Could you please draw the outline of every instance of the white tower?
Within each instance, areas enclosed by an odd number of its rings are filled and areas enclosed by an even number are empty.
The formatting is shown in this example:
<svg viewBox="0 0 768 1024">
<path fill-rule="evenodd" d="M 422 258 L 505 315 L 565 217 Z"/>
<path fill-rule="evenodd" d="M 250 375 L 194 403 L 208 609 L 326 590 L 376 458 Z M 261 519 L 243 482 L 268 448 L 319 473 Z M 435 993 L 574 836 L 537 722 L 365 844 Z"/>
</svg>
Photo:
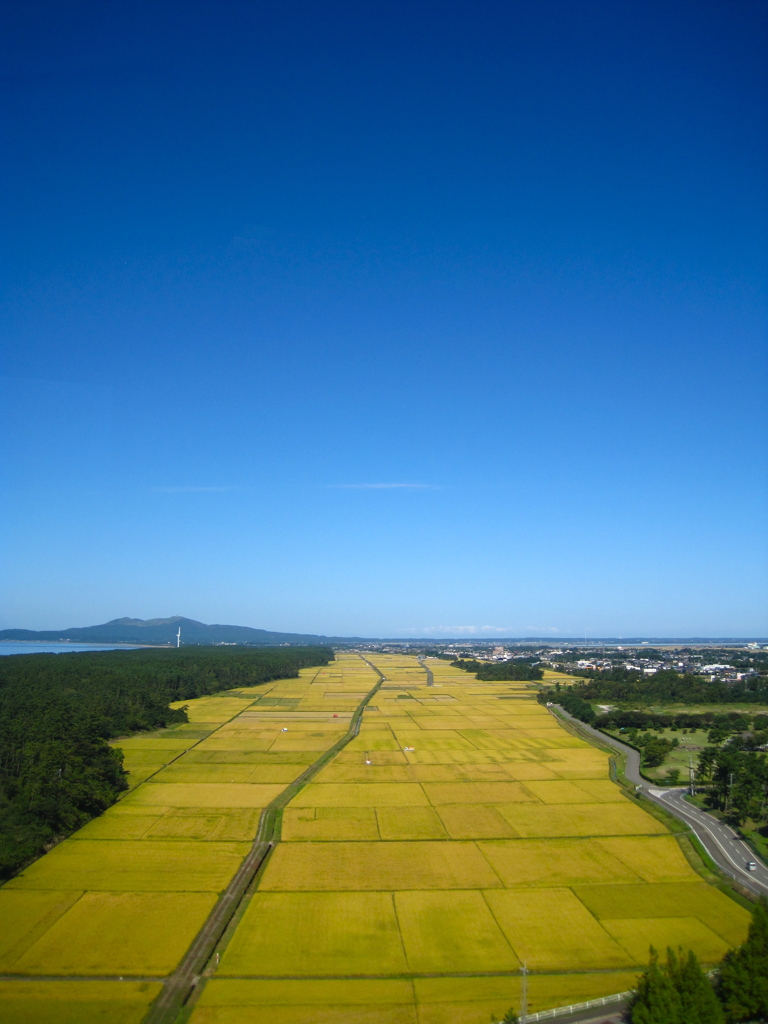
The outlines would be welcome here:
<svg viewBox="0 0 768 1024">
<path fill-rule="evenodd" d="M 180 640 L 181 630 L 179 626 L 177 634 L 177 648 L 181 647 L 180 646 Z"/>
</svg>

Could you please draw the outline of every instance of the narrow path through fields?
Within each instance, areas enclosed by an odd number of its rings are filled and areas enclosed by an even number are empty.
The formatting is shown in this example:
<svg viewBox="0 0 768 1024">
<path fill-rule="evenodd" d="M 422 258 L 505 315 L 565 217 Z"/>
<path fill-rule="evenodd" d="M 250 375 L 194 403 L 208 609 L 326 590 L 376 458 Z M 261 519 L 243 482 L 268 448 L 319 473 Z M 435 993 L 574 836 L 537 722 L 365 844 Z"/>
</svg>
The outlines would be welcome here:
<svg viewBox="0 0 768 1024">
<path fill-rule="evenodd" d="M 341 750 L 358 735 L 363 711 L 385 679 L 383 673 L 364 657 L 363 660 L 380 677 L 375 685 L 359 703 L 353 714 L 348 732 L 323 754 L 264 808 L 260 817 L 257 835 L 251 850 L 218 900 L 213 910 L 177 968 L 165 981 L 161 992 L 145 1016 L 143 1024 L 172 1024 L 192 993 L 206 964 L 213 955 L 216 947 L 246 894 L 257 873 L 273 847 L 280 840 L 279 813 L 311 779 Z"/>
<path fill-rule="evenodd" d="M 419 657 L 419 661 L 420 665 L 424 670 L 427 676 L 427 686 L 434 686 L 434 677 L 432 672 L 425 662 L 423 657 Z"/>
</svg>

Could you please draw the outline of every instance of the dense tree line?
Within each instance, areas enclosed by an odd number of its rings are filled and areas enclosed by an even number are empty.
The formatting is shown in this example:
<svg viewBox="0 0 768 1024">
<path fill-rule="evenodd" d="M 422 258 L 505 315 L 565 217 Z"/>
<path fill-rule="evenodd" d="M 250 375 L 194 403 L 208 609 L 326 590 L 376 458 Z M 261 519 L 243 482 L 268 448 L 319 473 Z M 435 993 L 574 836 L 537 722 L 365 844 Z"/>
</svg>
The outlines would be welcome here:
<svg viewBox="0 0 768 1024">
<path fill-rule="evenodd" d="M 756 822 L 764 821 L 768 813 L 768 758 L 765 753 L 746 749 L 743 741 L 729 743 L 721 747 L 707 746 L 700 752 L 698 760 L 699 781 L 711 783 L 708 798 L 712 806 L 729 814 L 739 825 L 750 819 Z"/>
<path fill-rule="evenodd" d="M 768 714 L 755 715 L 735 712 L 694 714 L 684 713 L 676 715 L 650 714 L 634 711 L 614 711 L 597 717 L 594 722 L 597 728 L 607 731 L 619 731 L 630 743 L 643 751 L 645 765 L 660 766 L 672 748 L 679 745 L 677 738 L 654 737 L 649 730 L 668 730 L 675 731 L 703 730 L 708 732 L 708 742 L 715 745 L 729 739 L 729 749 L 759 749 L 768 742 Z"/>
<path fill-rule="evenodd" d="M 725 1015 L 712 984 L 700 965 L 694 953 L 690 951 L 685 955 L 681 949 L 678 954 L 668 947 L 665 963 L 660 962 L 657 952 L 652 949 L 649 966 L 639 980 L 637 988 L 633 996 L 627 1015 L 632 1024 L 725 1024 Z"/>
<path fill-rule="evenodd" d="M 588 724 L 593 724 L 596 720 L 597 716 L 592 706 L 577 693 L 574 688 L 565 688 L 557 690 L 554 694 L 542 694 L 541 700 L 549 696 L 563 707 L 572 716 Z"/>
<path fill-rule="evenodd" d="M 627 740 L 641 751 L 643 764 L 649 767 L 660 766 L 674 747 L 680 744 L 678 740 L 670 740 L 650 734 L 649 732 L 638 733 L 638 727 L 630 727 Z M 557 693 L 556 699 L 565 710 L 575 718 L 601 729 L 615 728 L 611 714 L 598 716 L 590 704 L 571 689 L 564 688 Z"/>
<path fill-rule="evenodd" d="M 658 767 L 662 765 L 672 750 L 679 746 L 679 742 L 677 738 L 671 740 L 648 733 L 638 733 L 632 730 L 627 738 L 630 743 L 639 749 L 642 757 L 642 764 L 648 767 Z M 674 774 L 669 774 L 675 782 L 679 776 L 679 769 L 676 769 Z"/>
<path fill-rule="evenodd" d="M 698 647 L 682 647 L 675 650 L 675 656 L 694 662 L 725 664 L 737 669 L 754 670 L 768 676 L 768 652 L 754 648 L 747 651 L 726 647 L 720 648 L 708 646 L 705 651 Z M 602 646 L 593 648 L 580 647 L 558 653 L 557 660 L 567 672 L 573 672 L 575 663 L 586 658 L 598 658 L 601 662 L 608 661 L 619 667 L 629 658 L 637 657 L 645 661 L 663 662 L 669 658 L 669 651 L 645 646 L 631 646 L 627 648 L 611 648 Z"/>
<path fill-rule="evenodd" d="M 747 940 L 737 949 L 728 952 L 721 963 L 716 984 L 717 992 L 725 1011 L 726 1019 L 729 1023 L 764 1019 L 768 1018 L 768 904 L 763 897 L 755 907 Z"/>
<path fill-rule="evenodd" d="M 106 741 L 131 732 L 154 729 L 186 721 L 186 712 L 169 708 L 169 703 L 283 677 L 295 677 L 301 667 L 328 663 L 334 656 L 328 648 L 287 648 L 283 649 L 200 648 L 6 656 L 0 657 L 0 877 L 7 877 L 60 838 L 69 834 L 110 805 L 126 787 L 121 751 L 113 749 Z"/>
<path fill-rule="evenodd" d="M 615 710 L 599 715 L 584 697 L 585 687 L 580 685 L 565 688 L 556 683 L 555 688 L 544 691 L 539 695 L 540 702 L 551 700 L 559 704 L 574 717 L 603 731 L 619 731 L 626 734 L 625 739 L 641 751 L 643 764 L 649 767 L 657 767 L 663 764 L 669 753 L 680 743 L 678 739 L 651 735 L 651 731 L 708 730 L 708 742 L 715 745 L 729 739 L 727 748 L 708 747 L 705 759 L 705 776 L 712 752 L 721 753 L 723 760 L 738 752 L 756 751 L 768 743 L 768 714 L 755 715 L 737 712 L 718 713 L 714 712 L 695 713 L 685 712 L 670 715 L 633 710 Z"/>
<path fill-rule="evenodd" d="M 514 680 L 518 681 L 533 680 L 541 680 L 544 672 L 529 660 L 517 659 L 501 662 L 481 662 L 474 659 L 457 659 L 451 664 L 471 673 L 475 673 L 478 680 L 487 681 L 499 681 Z"/>
<path fill-rule="evenodd" d="M 671 949 L 667 950 L 666 962 L 661 962 L 653 949 L 649 966 L 639 980 L 626 1015 L 630 1024 L 737 1024 L 741 1022 L 764 1020 L 768 1017 L 768 904 L 762 898 L 754 909 L 747 939 L 738 949 L 728 951 L 711 981 L 692 952 L 675 954 Z"/>
<path fill-rule="evenodd" d="M 541 692 L 538 699 L 542 703 L 549 698 L 561 706 L 576 719 L 601 729 L 615 729 L 619 715 L 611 713 L 598 716 L 591 704 L 580 696 L 576 687 L 561 687 L 557 684 L 555 689 Z M 671 750 L 679 744 L 677 740 L 670 741 L 660 737 L 655 737 L 648 733 L 638 733 L 638 726 L 631 725 L 626 739 L 641 751 L 643 763 L 649 767 L 655 767 L 661 765 Z M 625 720 L 632 723 L 649 720 L 656 720 L 656 716 L 647 716 L 642 713 L 628 712 Z M 663 716 L 658 716 L 659 721 L 663 721 Z"/>
<path fill-rule="evenodd" d="M 738 669 L 752 669 L 764 674 L 768 674 L 768 652 L 753 650 L 749 654 L 743 653 L 739 653 L 728 655 L 714 659 L 709 656 L 707 660 L 710 660 L 729 664 Z"/>
<path fill-rule="evenodd" d="M 556 687 L 540 693 L 539 701 L 551 700 L 561 705 L 575 717 L 605 731 L 626 731 L 631 734 L 640 730 L 707 731 L 709 743 L 719 743 L 729 737 L 744 734 L 740 742 L 745 745 L 757 748 L 768 743 L 768 714 L 763 713 L 756 715 L 744 712 L 708 712 L 698 713 L 684 712 L 673 714 L 647 712 L 636 710 L 614 710 L 598 715 L 591 704 L 580 695 L 585 691 L 577 687 L 565 688 Z"/>
<path fill-rule="evenodd" d="M 725 713 L 709 712 L 696 713 L 684 712 L 674 714 L 656 713 L 634 710 L 614 710 L 597 717 L 596 724 L 600 729 L 646 729 L 699 730 L 723 732 L 726 736 L 752 728 L 758 731 L 768 731 L 768 714 L 753 715 L 745 712 L 729 712 Z"/>
<path fill-rule="evenodd" d="M 689 673 L 682 674 L 670 669 L 661 670 L 651 675 L 617 667 L 605 671 L 589 670 L 572 670 L 572 674 L 584 677 L 584 683 L 576 684 L 578 695 L 587 700 L 594 700 L 640 704 L 680 703 L 685 704 L 750 703 L 768 704 L 768 676 L 756 676 L 747 680 L 731 684 L 719 681 L 710 681 Z"/>
</svg>

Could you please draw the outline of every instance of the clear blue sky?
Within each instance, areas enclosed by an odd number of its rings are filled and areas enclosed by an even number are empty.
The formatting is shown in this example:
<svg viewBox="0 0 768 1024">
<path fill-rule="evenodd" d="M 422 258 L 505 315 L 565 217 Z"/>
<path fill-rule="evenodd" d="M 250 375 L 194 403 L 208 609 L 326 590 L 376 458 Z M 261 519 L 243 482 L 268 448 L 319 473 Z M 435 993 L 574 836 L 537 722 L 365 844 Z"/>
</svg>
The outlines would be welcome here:
<svg viewBox="0 0 768 1024">
<path fill-rule="evenodd" d="M 206 621 L 345 635 L 766 635 L 766 28 L 768 9 L 760 0 L 365 0 L 27 2 L 5 7 L 2 41 L 5 172 L 2 400 L 2 627 L 52 628 L 178 613 Z"/>
</svg>

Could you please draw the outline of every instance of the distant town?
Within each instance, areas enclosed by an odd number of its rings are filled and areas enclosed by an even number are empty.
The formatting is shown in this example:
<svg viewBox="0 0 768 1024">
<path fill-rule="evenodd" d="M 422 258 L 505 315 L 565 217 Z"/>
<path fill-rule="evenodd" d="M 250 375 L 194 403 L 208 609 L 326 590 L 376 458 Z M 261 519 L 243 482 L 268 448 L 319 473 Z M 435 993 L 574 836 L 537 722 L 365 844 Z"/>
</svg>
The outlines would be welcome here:
<svg viewBox="0 0 768 1024">
<path fill-rule="evenodd" d="M 740 682 L 765 672 L 768 665 L 768 644 L 758 642 L 702 643 L 683 645 L 670 644 L 653 646 L 644 641 L 637 645 L 629 645 L 601 643 L 597 645 L 576 644 L 565 646 L 543 645 L 524 641 L 502 644 L 486 640 L 459 643 L 455 641 L 435 642 L 429 646 L 428 652 L 440 657 L 459 659 L 470 658 L 498 662 L 534 658 L 543 666 L 568 672 L 600 671 L 618 668 L 653 675 L 662 670 L 673 670 L 679 673 L 689 673 L 715 681 L 730 683 Z M 359 644 L 356 649 L 382 653 L 412 653 L 416 650 L 424 650 L 424 641 Z"/>
</svg>

